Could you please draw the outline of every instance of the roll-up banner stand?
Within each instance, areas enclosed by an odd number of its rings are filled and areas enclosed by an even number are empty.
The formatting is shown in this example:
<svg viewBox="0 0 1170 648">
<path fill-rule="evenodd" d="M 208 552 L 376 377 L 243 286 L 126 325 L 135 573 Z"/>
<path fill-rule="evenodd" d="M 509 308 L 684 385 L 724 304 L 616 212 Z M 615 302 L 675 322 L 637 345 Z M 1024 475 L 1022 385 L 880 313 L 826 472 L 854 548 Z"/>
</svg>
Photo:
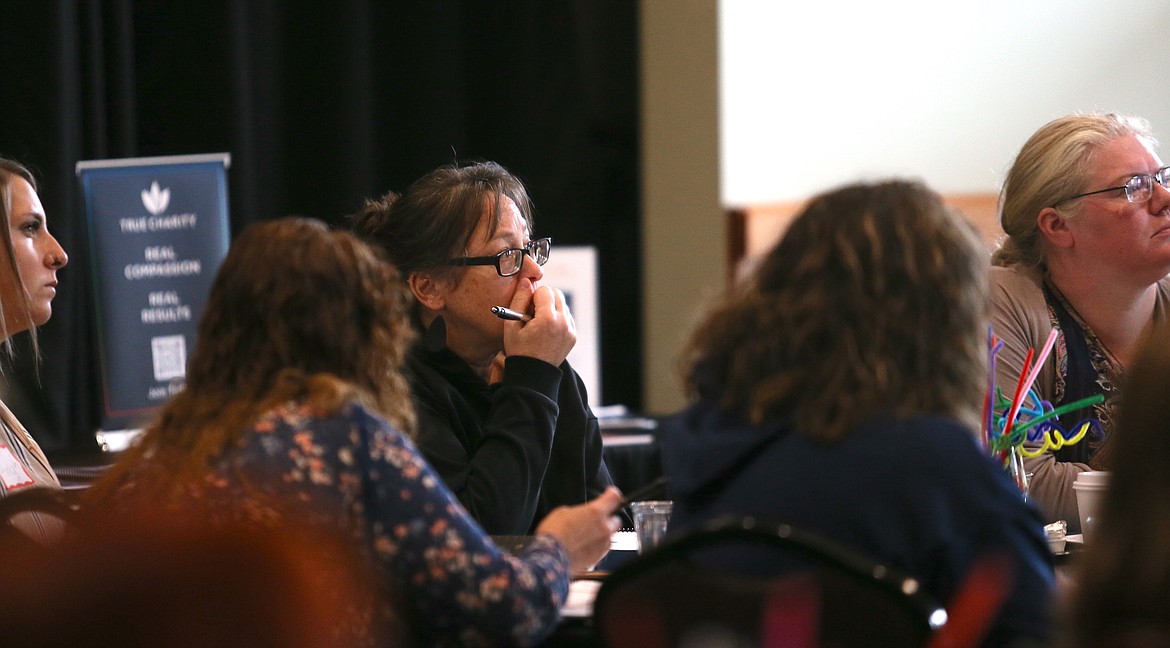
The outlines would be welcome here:
<svg viewBox="0 0 1170 648">
<path fill-rule="evenodd" d="M 188 354 L 194 347 L 196 331 L 215 273 L 226 254 L 230 237 L 226 170 L 230 164 L 229 153 L 199 155 L 87 161 L 77 163 L 89 227 L 98 327 L 103 408 L 101 428 L 97 432 L 99 446 L 110 452 L 123 449 L 166 401 L 184 387 Z"/>
</svg>

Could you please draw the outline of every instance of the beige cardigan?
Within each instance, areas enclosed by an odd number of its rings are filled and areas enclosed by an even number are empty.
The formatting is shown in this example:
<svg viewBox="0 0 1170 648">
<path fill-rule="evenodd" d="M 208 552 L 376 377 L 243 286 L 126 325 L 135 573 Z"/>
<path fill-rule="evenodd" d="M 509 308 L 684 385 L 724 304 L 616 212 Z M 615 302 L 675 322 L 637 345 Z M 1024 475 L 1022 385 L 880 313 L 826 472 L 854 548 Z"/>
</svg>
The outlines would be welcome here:
<svg viewBox="0 0 1170 648">
<path fill-rule="evenodd" d="M 990 273 L 990 317 L 994 332 L 1005 343 L 997 358 L 996 379 L 998 386 L 1015 386 L 1029 346 L 1039 353 L 1053 327 L 1042 290 L 1042 277 L 1039 270 L 1016 267 L 992 267 Z M 1090 469 L 1087 464 L 1057 461 L 1051 453 L 1025 460 L 1025 469 L 1032 474 L 1028 495 L 1037 504 L 1047 521 L 1067 520 L 1070 534 L 1079 532 L 1078 510 L 1072 484 L 1078 473 Z M 1056 368 L 1063 359 L 1059 341 L 1041 369 L 1033 387 L 1042 399 L 1053 400 L 1056 382 Z M 1154 314 L 1155 322 L 1164 321 L 1170 311 L 1170 275 L 1159 282 Z"/>
<path fill-rule="evenodd" d="M 32 457 L 32 461 L 22 463 L 34 482 L 11 491 L 0 485 L 0 499 L 24 489 L 38 487 L 60 489 L 60 484 L 49 462 L 38 444 L 2 401 L 0 403 L 0 441 L 9 447 L 20 446 Z M 63 529 L 62 521 L 33 513 L 21 513 L 10 520 L 13 525 L 30 537 L 43 543 L 51 541 L 59 537 Z M 13 452 L 18 460 L 22 460 L 22 454 Z"/>
</svg>

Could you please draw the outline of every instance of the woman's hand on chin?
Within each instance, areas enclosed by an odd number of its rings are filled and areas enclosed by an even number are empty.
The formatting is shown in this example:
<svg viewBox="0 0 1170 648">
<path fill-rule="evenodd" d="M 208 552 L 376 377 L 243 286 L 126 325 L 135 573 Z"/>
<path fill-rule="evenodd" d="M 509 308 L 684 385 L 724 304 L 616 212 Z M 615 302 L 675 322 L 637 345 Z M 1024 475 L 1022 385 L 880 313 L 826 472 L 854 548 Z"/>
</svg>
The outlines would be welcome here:
<svg viewBox="0 0 1170 648">
<path fill-rule="evenodd" d="M 504 353 L 509 356 L 529 356 L 559 367 L 576 343 L 575 323 L 561 291 L 545 286 L 531 290 L 531 280 L 524 279 L 514 294 L 510 308 L 521 313 L 532 313 L 533 319 L 527 322 L 505 322 L 504 327 Z"/>
</svg>

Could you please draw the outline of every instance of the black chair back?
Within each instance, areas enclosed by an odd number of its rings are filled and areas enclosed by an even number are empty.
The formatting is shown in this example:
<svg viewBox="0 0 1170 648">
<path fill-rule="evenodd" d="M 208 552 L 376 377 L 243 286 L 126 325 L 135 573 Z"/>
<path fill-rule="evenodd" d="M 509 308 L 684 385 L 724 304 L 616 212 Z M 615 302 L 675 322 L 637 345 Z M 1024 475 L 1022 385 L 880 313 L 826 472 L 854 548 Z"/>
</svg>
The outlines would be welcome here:
<svg viewBox="0 0 1170 648">
<path fill-rule="evenodd" d="M 946 611 L 921 589 L 916 579 L 838 542 L 804 529 L 751 517 L 729 516 L 672 539 L 617 568 L 603 583 L 594 603 L 594 621 L 605 646 L 648 648 L 686 646 L 781 646 L 788 648 L 831 646 L 850 646 L 911 648 L 924 645 L 946 621 Z M 708 561 L 715 553 L 741 550 L 768 551 L 802 565 L 779 576 L 761 576 L 717 566 Z"/>
</svg>

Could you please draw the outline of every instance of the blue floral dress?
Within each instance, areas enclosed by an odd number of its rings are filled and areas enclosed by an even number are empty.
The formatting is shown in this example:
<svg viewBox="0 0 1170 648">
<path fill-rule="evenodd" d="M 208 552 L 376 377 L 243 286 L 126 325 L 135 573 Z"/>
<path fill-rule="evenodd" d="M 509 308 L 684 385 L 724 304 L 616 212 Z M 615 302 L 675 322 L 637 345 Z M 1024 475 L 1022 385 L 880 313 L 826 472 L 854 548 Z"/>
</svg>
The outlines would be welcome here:
<svg viewBox="0 0 1170 648">
<path fill-rule="evenodd" d="M 437 645 L 532 645 L 554 631 L 569 587 L 568 559 L 562 544 L 551 536 L 540 535 L 516 557 L 501 550 L 488 538 L 404 435 L 360 405 L 352 404 L 331 415 L 315 412 L 303 404 L 289 402 L 263 415 L 236 449 L 219 458 L 209 482 L 229 496 L 248 498 L 248 492 L 309 504 L 317 523 L 334 526 L 361 539 L 364 550 L 380 569 L 414 627 Z"/>
</svg>

